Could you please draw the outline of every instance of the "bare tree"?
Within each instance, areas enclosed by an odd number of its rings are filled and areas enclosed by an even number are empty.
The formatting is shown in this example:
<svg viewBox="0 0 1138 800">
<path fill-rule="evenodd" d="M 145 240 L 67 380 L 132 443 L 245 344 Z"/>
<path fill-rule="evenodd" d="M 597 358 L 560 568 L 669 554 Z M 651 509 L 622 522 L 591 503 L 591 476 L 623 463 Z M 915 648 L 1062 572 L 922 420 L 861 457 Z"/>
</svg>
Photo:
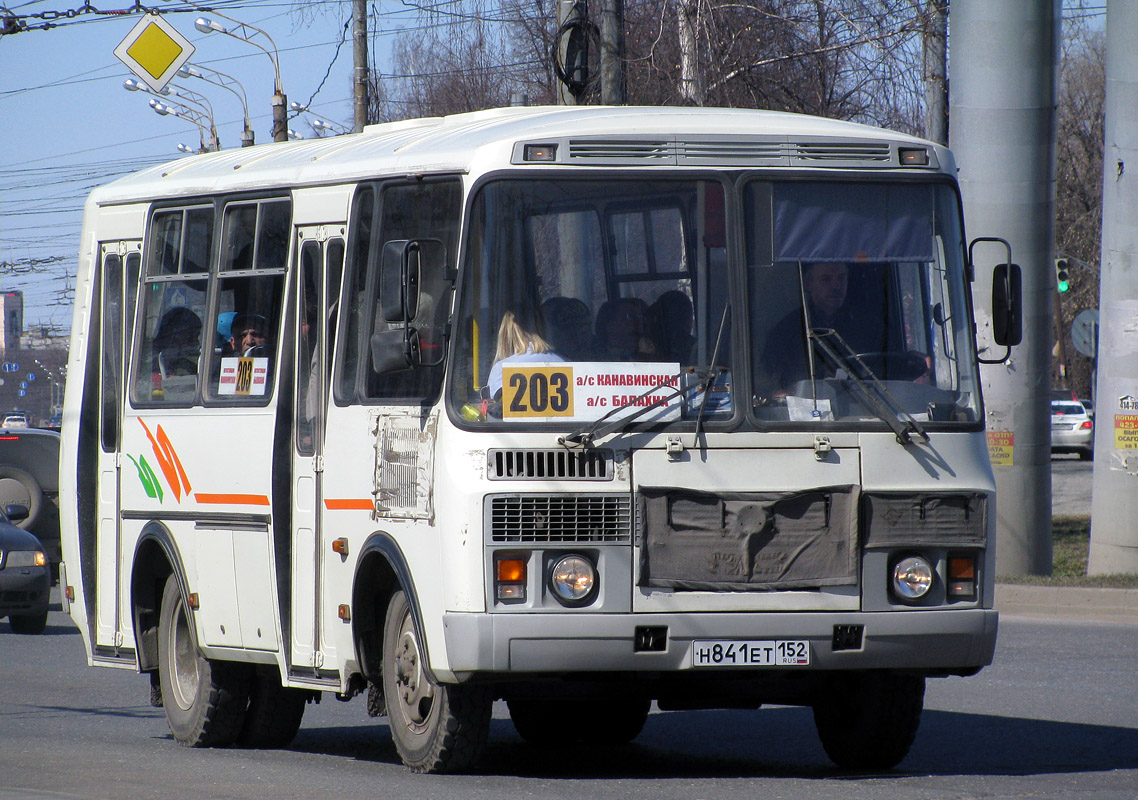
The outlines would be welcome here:
<svg viewBox="0 0 1138 800">
<path fill-rule="evenodd" d="M 1061 296 L 1061 316 L 1059 329 L 1064 337 L 1069 337 L 1072 321 L 1081 310 L 1098 307 L 1102 216 L 1102 170 L 1104 151 L 1105 55 L 1105 32 L 1088 28 L 1077 19 L 1068 22 L 1063 47 L 1058 104 L 1056 217 L 1056 252 L 1067 258 L 1070 266 L 1070 291 Z M 1067 384 L 1082 397 L 1090 397 L 1092 386 L 1092 362 L 1068 345 Z"/>
</svg>

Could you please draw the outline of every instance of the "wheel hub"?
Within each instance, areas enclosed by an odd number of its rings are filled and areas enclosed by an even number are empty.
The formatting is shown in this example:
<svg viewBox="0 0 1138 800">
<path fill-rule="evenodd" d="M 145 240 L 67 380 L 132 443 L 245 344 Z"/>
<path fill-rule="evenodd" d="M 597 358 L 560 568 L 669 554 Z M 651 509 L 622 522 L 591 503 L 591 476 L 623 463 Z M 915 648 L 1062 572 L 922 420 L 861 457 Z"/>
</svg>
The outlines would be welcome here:
<svg viewBox="0 0 1138 800">
<path fill-rule="evenodd" d="M 431 712 L 434 695 L 433 687 L 422 671 L 420 652 L 411 620 L 408 614 L 401 628 L 395 654 L 395 681 L 399 702 L 405 716 L 412 725 L 418 727 L 424 727 Z"/>
</svg>

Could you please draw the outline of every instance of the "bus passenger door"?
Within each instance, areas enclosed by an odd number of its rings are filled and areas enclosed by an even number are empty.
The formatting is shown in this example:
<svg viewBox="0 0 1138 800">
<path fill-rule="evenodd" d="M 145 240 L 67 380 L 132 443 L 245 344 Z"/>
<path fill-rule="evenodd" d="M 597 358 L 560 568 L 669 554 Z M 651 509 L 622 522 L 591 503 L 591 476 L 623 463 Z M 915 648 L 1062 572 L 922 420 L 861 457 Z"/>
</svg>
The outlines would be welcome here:
<svg viewBox="0 0 1138 800">
<path fill-rule="evenodd" d="M 99 294 L 100 312 L 99 417 L 96 559 L 96 647 L 118 649 L 124 642 L 123 628 L 130 623 L 123 609 L 128 571 L 123 564 L 124 557 L 120 522 L 121 424 L 130 346 L 141 261 L 141 241 L 103 242 L 100 247 Z"/>
<path fill-rule="evenodd" d="M 334 337 L 335 307 L 338 297 L 344 254 L 343 228 L 339 225 L 298 228 L 299 267 L 294 288 L 296 333 L 294 392 L 293 506 L 291 644 L 290 663 L 294 671 L 317 672 L 323 667 L 326 648 L 322 646 L 321 614 L 323 562 L 330 552 L 325 542 L 322 521 L 324 432 L 330 381 L 329 376 Z"/>
</svg>

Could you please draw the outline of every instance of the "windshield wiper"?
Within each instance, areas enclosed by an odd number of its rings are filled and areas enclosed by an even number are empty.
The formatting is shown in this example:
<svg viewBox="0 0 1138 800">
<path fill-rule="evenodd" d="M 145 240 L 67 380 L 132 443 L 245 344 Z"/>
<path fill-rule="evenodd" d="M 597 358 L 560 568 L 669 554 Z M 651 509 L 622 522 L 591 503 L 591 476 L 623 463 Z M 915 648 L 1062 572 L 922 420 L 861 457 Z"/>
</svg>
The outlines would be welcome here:
<svg viewBox="0 0 1138 800">
<path fill-rule="evenodd" d="M 890 426 L 900 443 L 904 445 L 914 444 L 914 434 L 927 444 L 931 439 L 918 421 L 900 404 L 884 384 L 835 329 L 809 329 L 808 335 L 811 340 L 833 364 L 834 368 L 845 367 L 850 381 L 855 389 L 859 400 Z M 828 340 L 830 336 L 847 351 L 844 358 Z M 859 375 L 859 367 L 868 378 L 868 382 Z M 902 417 L 906 420 L 903 426 L 901 422 Z"/>
<path fill-rule="evenodd" d="M 671 381 L 658 383 L 636 397 L 631 398 L 607 412 L 596 420 L 558 439 L 559 444 L 568 447 L 588 447 L 596 440 L 614 431 L 624 424 L 630 423 L 644 414 L 668 402 L 674 397 L 682 395 L 683 390 L 678 388 L 685 372 L 679 372 L 673 384 Z M 650 403 L 639 408 L 628 416 L 613 420 L 614 416 L 634 406 L 661 389 L 671 389 L 670 393 L 662 396 Z M 608 426 L 604 424 L 611 420 Z"/>
</svg>

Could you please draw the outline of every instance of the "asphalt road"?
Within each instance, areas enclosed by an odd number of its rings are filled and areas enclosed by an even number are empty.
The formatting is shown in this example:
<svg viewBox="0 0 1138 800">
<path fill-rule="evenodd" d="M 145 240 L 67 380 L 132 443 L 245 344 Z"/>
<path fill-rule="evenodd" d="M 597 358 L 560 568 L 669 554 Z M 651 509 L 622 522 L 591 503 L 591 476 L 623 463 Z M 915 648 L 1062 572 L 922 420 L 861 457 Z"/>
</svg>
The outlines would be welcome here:
<svg viewBox="0 0 1138 800">
<path fill-rule="evenodd" d="M 913 750 L 897 770 L 871 775 L 842 773 L 831 766 L 817 741 L 809 709 L 774 707 L 757 711 L 653 713 L 639 740 L 626 748 L 539 750 L 522 743 L 501 707 L 493 723 L 488 757 L 479 775 L 416 777 L 400 766 L 383 721 L 368 719 L 362 700 L 342 704 L 329 697 L 309 709 L 294 745 L 285 751 L 193 750 L 178 746 L 170 737 L 162 711 L 148 706 L 148 681 L 134 672 L 86 667 L 78 634 L 62 614 L 54 610 L 44 636 L 17 636 L 0 622 L 0 800 L 95 798 L 177 800 L 181 798 L 451 798 L 499 800 L 506 798 L 819 798 L 1031 798 L 1133 800 L 1138 788 L 1138 626 L 1037 622 L 1004 616 L 995 664 L 974 677 L 929 681 L 924 718 Z M 601 709 L 567 707 L 565 725 L 587 724 Z"/>
<path fill-rule="evenodd" d="M 1091 509 L 1093 462 L 1080 460 L 1078 455 L 1052 455 L 1051 463 L 1052 483 L 1052 514 L 1090 515 Z"/>
</svg>

